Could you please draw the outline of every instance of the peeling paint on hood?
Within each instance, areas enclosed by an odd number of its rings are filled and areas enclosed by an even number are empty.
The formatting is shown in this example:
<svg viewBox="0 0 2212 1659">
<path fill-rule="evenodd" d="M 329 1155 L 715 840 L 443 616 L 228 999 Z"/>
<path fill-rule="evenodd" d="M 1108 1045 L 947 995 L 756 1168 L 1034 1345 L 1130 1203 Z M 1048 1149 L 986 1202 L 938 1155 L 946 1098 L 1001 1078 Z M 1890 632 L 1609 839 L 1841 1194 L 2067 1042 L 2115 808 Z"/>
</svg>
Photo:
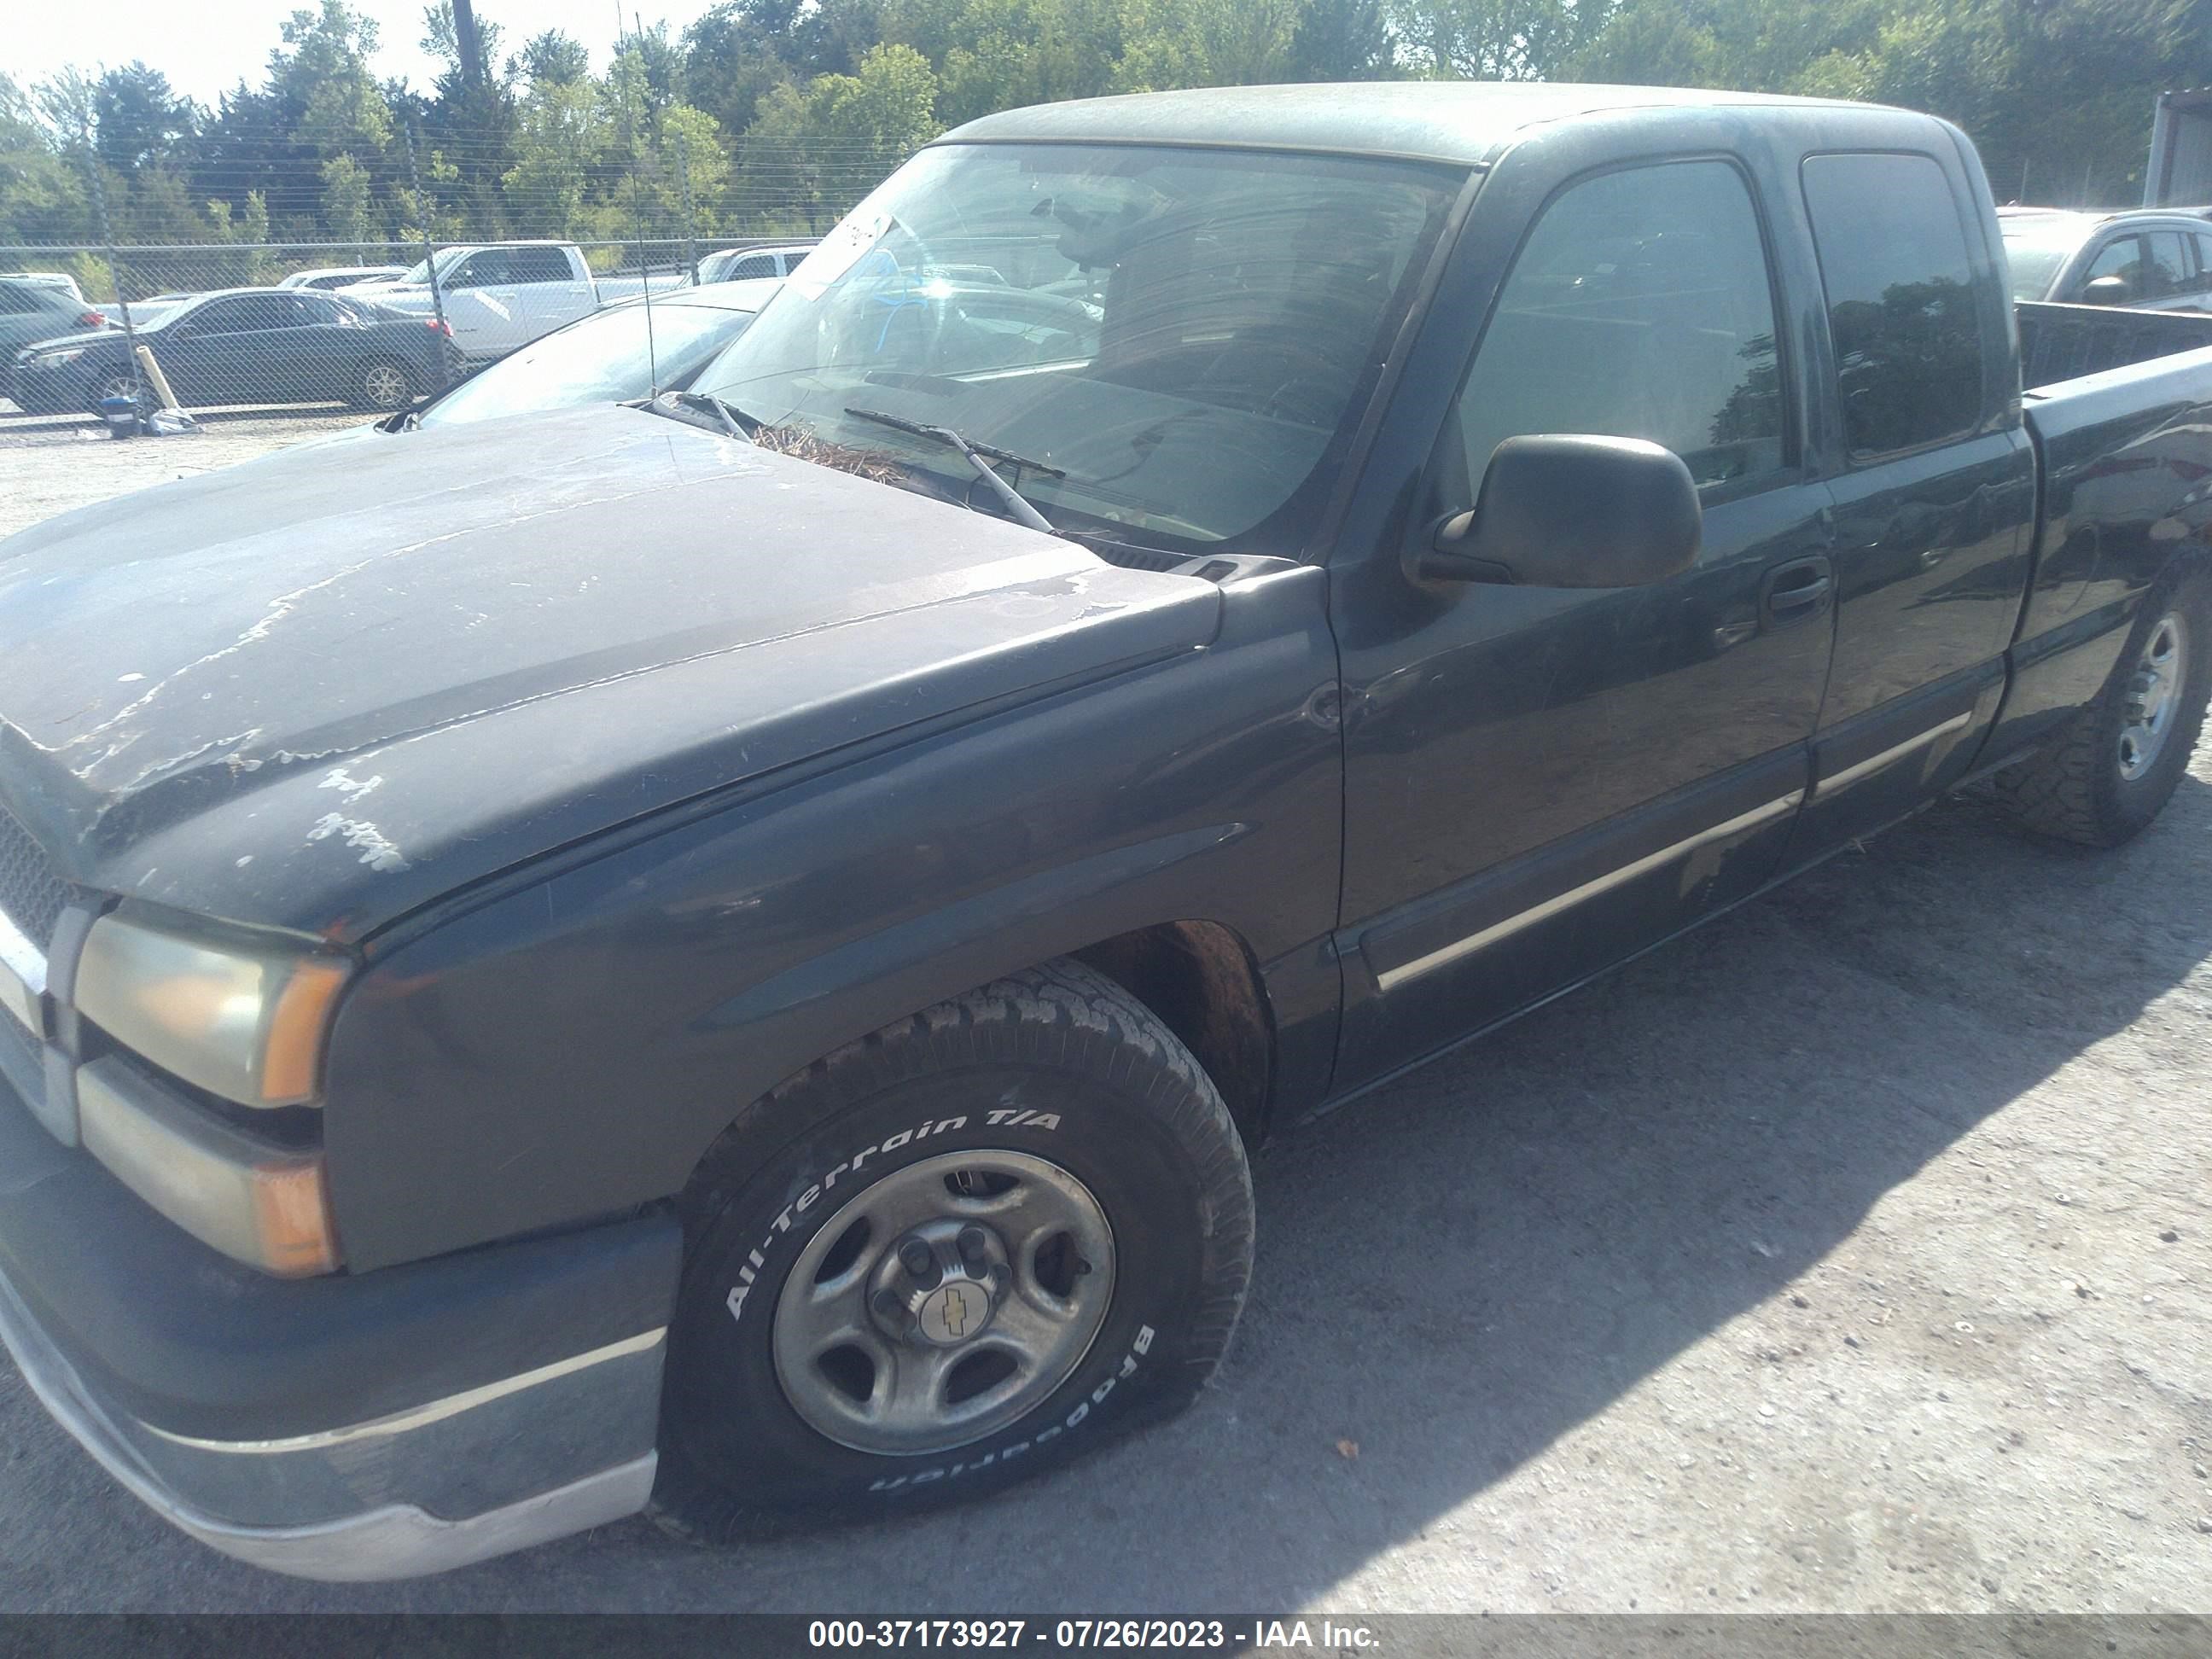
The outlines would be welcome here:
<svg viewBox="0 0 2212 1659">
<path fill-rule="evenodd" d="M 228 919 L 352 938 L 466 882 L 706 790 L 989 699 L 1206 643 L 1218 624 L 1219 598 L 1210 584 L 1110 567 L 1073 544 L 632 409 L 602 406 L 413 434 L 406 443 L 292 450 L 66 514 L 0 543 L 0 794 L 75 880 Z"/>
</svg>

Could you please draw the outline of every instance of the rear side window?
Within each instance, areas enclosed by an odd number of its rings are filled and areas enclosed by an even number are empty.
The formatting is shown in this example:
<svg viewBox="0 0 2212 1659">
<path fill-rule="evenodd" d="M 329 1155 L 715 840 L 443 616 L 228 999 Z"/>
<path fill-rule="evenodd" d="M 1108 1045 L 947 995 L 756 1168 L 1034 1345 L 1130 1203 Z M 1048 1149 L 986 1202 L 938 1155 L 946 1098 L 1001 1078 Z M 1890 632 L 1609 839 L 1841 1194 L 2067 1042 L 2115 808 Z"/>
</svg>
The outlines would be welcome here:
<svg viewBox="0 0 2212 1659">
<path fill-rule="evenodd" d="M 2187 268 L 2180 234 L 2177 232 L 2162 230 L 2148 233 L 2144 240 L 2149 253 L 2144 269 L 2142 292 L 2143 298 L 2167 298 L 2186 291 L 2185 275 Z"/>
<path fill-rule="evenodd" d="M 1860 459 L 1915 448 L 1964 434 L 1973 428 L 1983 404 L 1983 343 L 1967 240 L 1947 176 L 1933 158 L 1918 155 L 1868 154 L 1814 155 L 1802 163 L 1803 186 L 1826 291 L 1847 443 Z"/>
<path fill-rule="evenodd" d="M 2212 234 L 2191 232 L 2190 239 L 2193 246 L 2194 257 L 2191 274 L 2186 281 L 2186 292 L 2201 295 L 2212 290 Z"/>
<path fill-rule="evenodd" d="M 730 269 L 728 280 L 757 279 L 777 275 L 775 256 L 753 256 L 737 261 Z"/>
<path fill-rule="evenodd" d="M 1740 493 L 1778 471 L 1786 459 L 1784 414 L 1768 260 L 1746 180 L 1729 163 L 1701 161 L 1660 164 L 1600 175 L 1569 187 L 1542 212 L 1503 289 L 1455 410 L 1471 486 L 1478 489 L 1496 446 L 1510 436 L 1537 434 L 1590 434 L 1651 440 L 1679 453 L 1707 496 Z"/>
<path fill-rule="evenodd" d="M 0 315 L 33 314 L 45 308 L 33 299 L 28 291 L 8 283 L 0 283 Z"/>
</svg>

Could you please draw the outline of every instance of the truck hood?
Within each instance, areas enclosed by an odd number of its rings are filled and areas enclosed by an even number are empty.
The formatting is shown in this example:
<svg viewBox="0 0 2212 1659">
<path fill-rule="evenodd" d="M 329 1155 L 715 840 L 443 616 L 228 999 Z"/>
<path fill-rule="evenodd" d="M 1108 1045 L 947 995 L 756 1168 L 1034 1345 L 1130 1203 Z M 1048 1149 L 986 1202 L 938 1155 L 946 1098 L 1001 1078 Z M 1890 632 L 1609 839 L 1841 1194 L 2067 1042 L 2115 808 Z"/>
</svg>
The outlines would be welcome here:
<svg viewBox="0 0 2212 1659">
<path fill-rule="evenodd" d="M 71 880 L 208 915 L 351 940 L 463 884 L 675 803 L 908 726 L 1203 646 L 1218 626 L 1220 597 L 1210 583 L 1111 567 L 1071 543 L 631 408 L 598 405 L 331 449 L 289 451 L 66 514 L 0 543 L 0 796 Z"/>
</svg>

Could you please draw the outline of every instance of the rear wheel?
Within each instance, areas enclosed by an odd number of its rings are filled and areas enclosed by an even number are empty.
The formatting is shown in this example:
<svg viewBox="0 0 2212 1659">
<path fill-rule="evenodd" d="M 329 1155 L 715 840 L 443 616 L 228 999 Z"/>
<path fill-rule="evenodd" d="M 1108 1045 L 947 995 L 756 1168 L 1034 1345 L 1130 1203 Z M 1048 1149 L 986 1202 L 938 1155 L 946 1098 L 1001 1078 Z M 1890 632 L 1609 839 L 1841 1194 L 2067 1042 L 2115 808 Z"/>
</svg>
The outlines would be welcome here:
<svg viewBox="0 0 2212 1659">
<path fill-rule="evenodd" d="M 416 392 L 413 374 L 404 365 L 391 359 L 376 359 L 365 363 L 356 373 L 353 400 L 368 408 L 387 411 L 398 410 L 412 401 Z"/>
<path fill-rule="evenodd" d="M 2045 750 L 1996 775 L 1996 797 L 2012 815 L 2032 830 L 2087 845 L 2115 847 L 2148 827 L 2171 798 L 2197 745 L 2212 692 L 2212 569 L 2195 560 L 2172 568 L 2143 596 L 2137 619 L 2111 677 L 2099 695 Z"/>
<path fill-rule="evenodd" d="M 1219 1361 L 1240 1310 L 1252 1254 L 1252 1198 L 1243 1151 L 1224 1103 L 1184 1046 L 1126 991 L 1085 967 L 1062 961 L 993 983 L 848 1046 L 755 1104 L 709 1152 L 681 1201 L 688 1249 L 668 1357 L 656 1514 L 678 1532 L 714 1541 L 842 1519 L 882 1517 L 987 1492 L 1085 1453 L 1187 1404 Z"/>
</svg>

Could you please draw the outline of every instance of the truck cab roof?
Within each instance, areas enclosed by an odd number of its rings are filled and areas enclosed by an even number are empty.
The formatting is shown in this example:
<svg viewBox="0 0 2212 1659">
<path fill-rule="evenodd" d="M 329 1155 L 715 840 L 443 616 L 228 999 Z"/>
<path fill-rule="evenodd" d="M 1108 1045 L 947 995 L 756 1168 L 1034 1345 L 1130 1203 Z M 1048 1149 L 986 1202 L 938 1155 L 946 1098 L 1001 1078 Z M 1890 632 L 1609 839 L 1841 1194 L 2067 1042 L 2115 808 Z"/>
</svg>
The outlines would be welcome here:
<svg viewBox="0 0 2212 1659">
<path fill-rule="evenodd" d="M 1566 83 L 1437 82 L 1425 81 L 1222 88 L 1107 97 L 1011 110 L 978 118 L 943 135 L 936 143 L 1086 142 L 1234 146 L 1401 157 L 1473 166 L 1483 163 L 1518 132 L 1533 126 L 1607 112 L 1677 107 L 1771 106 L 1875 112 L 1921 124 L 1933 118 L 1846 101 L 1698 88 Z"/>
</svg>

